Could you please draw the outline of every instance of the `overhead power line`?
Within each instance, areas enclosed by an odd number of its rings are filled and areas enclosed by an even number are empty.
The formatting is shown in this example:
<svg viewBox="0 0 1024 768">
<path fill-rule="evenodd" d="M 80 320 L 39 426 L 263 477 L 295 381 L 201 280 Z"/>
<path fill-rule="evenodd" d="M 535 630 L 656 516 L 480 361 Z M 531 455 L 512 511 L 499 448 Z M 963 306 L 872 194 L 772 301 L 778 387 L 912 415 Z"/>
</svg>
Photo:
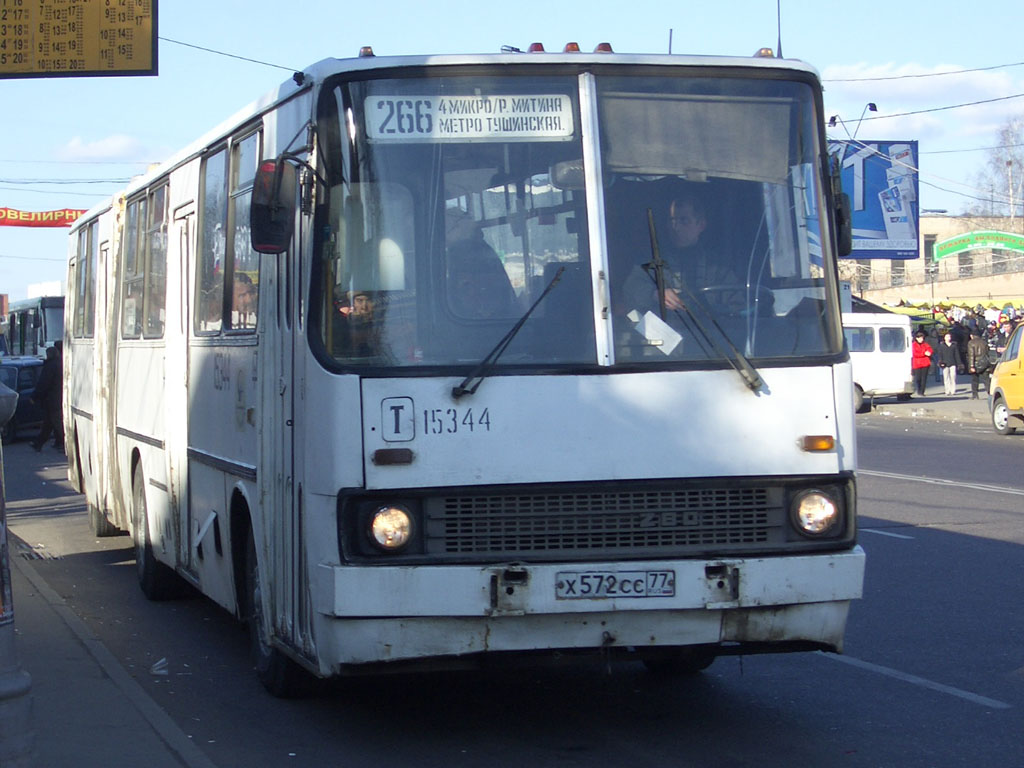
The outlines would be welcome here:
<svg viewBox="0 0 1024 768">
<path fill-rule="evenodd" d="M 835 78 L 822 80 L 824 82 L 868 82 L 922 78 L 957 75 L 976 72 L 987 71 L 1020 66 L 1024 66 L 1024 62 L 1017 62 L 985 67 L 974 68 L 959 70 L 952 70 L 940 72 L 871 77 L 853 78 Z"/>
<path fill-rule="evenodd" d="M 1006 96 L 957 104 L 919 110 L 881 115 L 867 116 L 859 119 L 858 122 L 886 119 L 951 110 L 973 106 L 1010 100 L 1024 97 L 1024 93 L 1019 93 Z"/>
<path fill-rule="evenodd" d="M 895 165 L 901 166 L 916 173 L 920 183 L 938 190 L 970 199 L 985 202 L 994 202 L 1005 203 L 1010 201 L 1008 197 L 991 190 L 987 191 L 955 180 L 932 174 L 927 175 L 941 181 L 959 186 L 978 194 L 985 195 L 985 197 L 979 197 L 975 195 L 941 186 L 922 177 L 921 170 L 918 168 L 879 150 L 875 146 L 856 139 L 842 139 L 837 140 L 860 147 L 885 160 Z"/>
<path fill-rule="evenodd" d="M 169 38 L 160 35 L 158 39 L 162 41 L 218 55 L 230 58 L 284 70 L 293 73 L 297 71 L 301 71 L 301 68 L 288 67 L 243 56 L 233 54 Z"/>
<path fill-rule="evenodd" d="M 0 178 L 0 183 L 5 184 L 34 185 L 46 184 L 57 185 L 94 184 L 126 184 L 132 179 L 128 178 L 96 178 L 98 179 L 68 178 L 30 179 L 8 178 Z"/>
<path fill-rule="evenodd" d="M 114 165 L 147 166 L 155 163 L 157 161 L 135 160 L 40 160 L 15 158 L 0 158 L 0 163 L 24 164 L 33 165 L 41 164 L 62 165 Z"/>
<path fill-rule="evenodd" d="M 20 256 L 5 254 L 0 254 L 0 259 L 9 259 L 31 261 L 42 261 L 65 262 L 65 258 L 30 256 Z"/>
<path fill-rule="evenodd" d="M 942 154 L 959 153 L 977 151 L 986 151 L 1024 147 L 1024 144 L 1018 143 L 1013 144 L 1009 144 L 959 149 L 922 151 L 918 154 Z"/>
<path fill-rule="evenodd" d="M 89 197 L 98 200 L 108 197 L 114 192 L 80 192 L 65 190 L 58 192 L 62 196 L 80 196 Z M 24 188 L 0 186 L 0 190 L 24 193 L 30 193 L 51 195 L 58 194 L 53 190 Z"/>
</svg>

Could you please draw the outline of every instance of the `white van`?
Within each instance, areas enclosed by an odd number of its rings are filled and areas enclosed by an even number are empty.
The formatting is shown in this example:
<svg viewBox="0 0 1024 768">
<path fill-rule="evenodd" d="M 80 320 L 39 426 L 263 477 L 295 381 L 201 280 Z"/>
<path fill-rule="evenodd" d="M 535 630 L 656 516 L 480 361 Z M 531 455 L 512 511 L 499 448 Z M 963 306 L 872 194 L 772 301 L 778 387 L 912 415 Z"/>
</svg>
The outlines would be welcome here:
<svg viewBox="0 0 1024 768">
<path fill-rule="evenodd" d="M 886 396 L 908 397 L 914 392 L 911 370 L 911 319 L 907 316 L 894 313 L 873 313 L 847 312 L 842 314 L 846 344 L 849 351 L 853 369 L 854 387 L 853 397 L 855 410 L 859 413 L 870 411 L 874 397 Z"/>
</svg>

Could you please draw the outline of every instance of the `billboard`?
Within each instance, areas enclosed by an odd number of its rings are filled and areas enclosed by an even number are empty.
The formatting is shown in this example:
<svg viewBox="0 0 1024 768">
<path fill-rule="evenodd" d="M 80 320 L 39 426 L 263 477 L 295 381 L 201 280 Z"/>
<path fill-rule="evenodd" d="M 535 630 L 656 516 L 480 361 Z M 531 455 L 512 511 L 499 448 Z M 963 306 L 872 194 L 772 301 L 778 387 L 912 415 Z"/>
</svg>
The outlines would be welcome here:
<svg viewBox="0 0 1024 768">
<path fill-rule="evenodd" d="M 54 77 L 119 75 L 157 75 L 157 0 L 30 0 L 0 0 L 0 78 Z"/>
<path fill-rule="evenodd" d="M 911 259 L 919 257 L 918 146 L 917 141 L 880 141 L 834 140 L 829 142 L 829 154 L 840 162 L 842 189 L 850 196 L 852 207 L 853 249 L 848 259 Z"/>
</svg>

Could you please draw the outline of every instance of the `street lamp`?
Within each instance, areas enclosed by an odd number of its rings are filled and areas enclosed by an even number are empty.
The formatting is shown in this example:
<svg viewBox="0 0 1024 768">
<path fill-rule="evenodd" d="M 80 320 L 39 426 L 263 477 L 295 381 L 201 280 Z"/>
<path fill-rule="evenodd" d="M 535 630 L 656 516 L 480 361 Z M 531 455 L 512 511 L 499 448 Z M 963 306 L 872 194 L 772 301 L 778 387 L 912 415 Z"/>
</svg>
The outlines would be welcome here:
<svg viewBox="0 0 1024 768">
<path fill-rule="evenodd" d="M 828 123 L 829 127 L 835 127 L 837 123 L 841 123 L 851 140 L 855 139 L 861 123 L 867 111 L 877 112 L 877 106 L 873 101 L 866 104 L 851 136 L 846 123 L 839 115 L 832 115 Z"/>
<path fill-rule="evenodd" d="M 852 138 L 856 139 L 857 132 L 858 132 L 862 121 L 867 111 L 877 112 L 877 105 L 873 102 L 868 102 L 865 106 L 859 119 Z"/>
</svg>

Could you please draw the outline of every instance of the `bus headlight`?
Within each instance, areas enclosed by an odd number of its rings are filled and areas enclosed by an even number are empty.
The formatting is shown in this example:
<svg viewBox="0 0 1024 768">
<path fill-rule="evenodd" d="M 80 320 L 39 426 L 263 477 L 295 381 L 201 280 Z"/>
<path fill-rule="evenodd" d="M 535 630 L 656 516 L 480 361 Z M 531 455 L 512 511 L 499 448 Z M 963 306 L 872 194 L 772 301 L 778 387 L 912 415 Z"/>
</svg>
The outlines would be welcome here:
<svg viewBox="0 0 1024 768">
<path fill-rule="evenodd" d="M 413 536 L 413 520 L 409 511 L 401 505 L 386 505 L 379 508 L 373 513 L 370 524 L 370 534 L 373 541 L 380 548 L 389 551 L 397 551 L 406 546 Z"/>
<path fill-rule="evenodd" d="M 809 490 L 799 495 L 794 499 L 791 510 L 793 522 L 799 532 L 807 536 L 816 537 L 826 535 L 833 532 L 838 525 L 841 517 L 841 508 L 831 496 L 819 490 Z"/>
</svg>

